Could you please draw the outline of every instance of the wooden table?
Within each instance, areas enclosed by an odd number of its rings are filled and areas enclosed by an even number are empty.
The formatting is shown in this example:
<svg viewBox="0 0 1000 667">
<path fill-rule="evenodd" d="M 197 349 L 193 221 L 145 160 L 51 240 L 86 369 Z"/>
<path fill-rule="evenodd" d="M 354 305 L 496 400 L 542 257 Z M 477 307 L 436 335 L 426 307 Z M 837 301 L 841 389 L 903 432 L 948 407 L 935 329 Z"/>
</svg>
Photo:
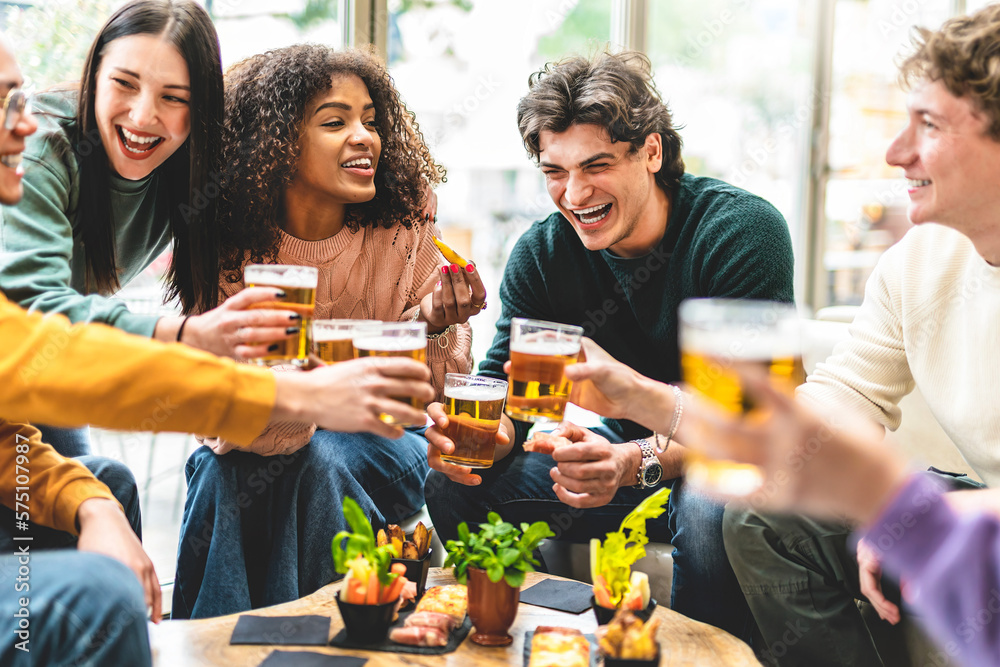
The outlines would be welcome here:
<svg viewBox="0 0 1000 667">
<path fill-rule="evenodd" d="M 382 667 L 398 664 L 459 667 L 478 665 L 489 667 L 523 667 L 523 636 L 539 625 L 557 625 L 576 628 L 590 634 L 598 627 L 592 610 L 576 615 L 521 603 L 510 634 L 514 637 L 513 645 L 501 648 L 481 647 L 466 639 L 455 652 L 442 655 L 426 655 L 356 651 L 319 647 L 232 646 L 228 642 L 239 616 L 235 615 L 192 621 L 166 621 L 157 626 L 150 626 L 154 667 L 218 666 L 223 667 L 257 667 L 273 650 L 328 652 L 368 657 L 367 667 Z M 661 606 L 654 613 L 662 621 L 657 635 L 661 645 L 661 666 L 683 665 L 694 667 L 758 665 L 749 646 L 724 631 L 688 618 Z M 286 616 L 316 614 L 331 617 L 331 639 L 343 626 L 334 598 L 340 586 L 339 581 L 297 601 L 253 611 L 254 616 Z M 434 568 L 429 572 L 428 585 L 455 583 L 451 571 Z M 523 588 L 528 587 L 553 576 L 539 573 L 529 573 Z"/>
</svg>

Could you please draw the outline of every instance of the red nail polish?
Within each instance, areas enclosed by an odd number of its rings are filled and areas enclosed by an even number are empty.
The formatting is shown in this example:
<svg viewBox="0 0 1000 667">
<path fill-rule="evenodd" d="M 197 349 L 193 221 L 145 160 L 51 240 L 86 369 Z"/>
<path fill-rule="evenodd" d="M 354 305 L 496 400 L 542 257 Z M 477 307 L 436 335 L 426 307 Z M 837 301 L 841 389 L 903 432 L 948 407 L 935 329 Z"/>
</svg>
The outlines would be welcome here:
<svg viewBox="0 0 1000 667">
<path fill-rule="evenodd" d="M 466 270 L 468 273 L 472 273 L 475 269 L 474 265 L 470 263 L 466 266 Z"/>
<path fill-rule="evenodd" d="M 441 281 L 437 281 L 435 287 L 441 287 L 442 283 Z"/>
<path fill-rule="evenodd" d="M 453 273 L 457 274 L 459 270 L 459 268 L 457 264 L 452 264 L 451 267 L 452 274 Z"/>
<path fill-rule="evenodd" d="M 447 274 L 448 272 L 448 266 L 442 266 L 441 269 L 443 274 Z"/>
</svg>

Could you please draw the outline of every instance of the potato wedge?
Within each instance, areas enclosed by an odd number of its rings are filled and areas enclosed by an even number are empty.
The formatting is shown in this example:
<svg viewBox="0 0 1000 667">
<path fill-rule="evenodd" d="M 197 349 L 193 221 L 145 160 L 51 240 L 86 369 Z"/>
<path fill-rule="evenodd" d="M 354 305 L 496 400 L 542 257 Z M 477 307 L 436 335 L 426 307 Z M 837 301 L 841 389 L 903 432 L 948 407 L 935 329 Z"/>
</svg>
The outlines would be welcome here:
<svg viewBox="0 0 1000 667">
<path fill-rule="evenodd" d="M 418 558 L 422 558 L 426 554 L 429 547 L 430 539 L 428 529 L 420 522 L 418 522 L 414 530 L 413 537 L 413 542 L 418 553 Z"/>
<path fill-rule="evenodd" d="M 415 560 L 420 558 L 416 545 L 410 541 L 402 542 L 402 558 L 407 559 L 413 559 Z"/>
<path fill-rule="evenodd" d="M 377 534 L 376 539 L 377 546 L 384 546 L 389 544 L 389 539 L 385 530 L 380 528 Z"/>
<path fill-rule="evenodd" d="M 399 525 L 393 524 L 389 524 L 387 527 L 388 536 L 392 541 L 398 540 L 400 543 L 406 540 L 406 538 L 403 529 Z"/>
<path fill-rule="evenodd" d="M 398 558 L 402 557 L 402 542 L 394 537 L 391 537 L 391 544 L 395 557 Z"/>
</svg>

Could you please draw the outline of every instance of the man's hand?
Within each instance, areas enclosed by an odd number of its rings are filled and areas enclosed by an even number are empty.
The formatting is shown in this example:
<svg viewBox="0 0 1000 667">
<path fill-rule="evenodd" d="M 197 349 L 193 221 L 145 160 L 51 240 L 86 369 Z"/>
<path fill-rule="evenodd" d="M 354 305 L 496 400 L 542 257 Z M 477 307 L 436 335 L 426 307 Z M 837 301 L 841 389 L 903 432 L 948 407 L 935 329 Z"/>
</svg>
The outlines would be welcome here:
<svg viewBox="0 0 1000 667">
<path fill-rule="evenodd" d="M 387 425 L 379 419 L 379 414 L 388 414 L 401 423 L 423 423 L 426 419 L 422 412 L 392 397 L 415 397 L 423 403 L 434 399 L 435 391 L 430 382 L 431 376 L 427 366 L 408 358 L 371 357 L 346 361 L 304 372 L 276 374 L 278 392 L 271 419 L 314 423 L 328 430 L 346 432 L 368 432 L 388 438 L 399 438 L 404 433 L 400 427 Z"/>
<path fill-rule="evenodd" d="M 860 540 L 857 547 L 857 557 L 859 572 L 860 589 L 882 619 L 895 626 L 900 620 L 900 614 L 899 607 L 887 599 L 882 592 L 881 581 L 882 572 L 879 560 L 874 550 L 869 546 L 865 540 Z"/>
<path fill-rule="evenodd" d="M 162 617 L 160 585 L 152 563 L 123 513 L 116 502 L 105 498 L 91 498 L 83 502 L 78 509 L 77 518 L 80 528 L 77 550 L 101 554 L 117 559 L 134 571 L 144 589 L 146 606 L 151 609 L 151 617 L 154 623 L 159 623 Z"/>
<path fill-rule="evenodd" d="M 482 480 L 480 476 L 474 473 L 472 468 L 450 463 L 441 459 L 442 454 L 453 454 L 455 447 L 454 442 L 444 434 L 444 430 L 449 424 L 448 416 L 441 403 L 433 403 L 427 406 L 427 412 L 433 423 L 425 432 L 425 436 L 428 441 L 428 461 L 430 468 L 442 473 L 455 483 L 471 486 L 479 485 Z M 510 438 L 506 431 L 505 425 L 501 423 L 496 438 L 497 447 L 503 447 L 509 444 Z"/>
<path fill-rule="evenodd" d="M 580 508 L 599 507 L 607 504 L 614 497 L 619 487 L 629 484 L 627 480 L 635 479 L 639 461 L 639 449 L 632 443 L 613 444 L 598 434 L 570 423 L 565 422 L 553 430 L 551 434 L 568 438 L 572 443 L 557 448 L 552 457 L 558 465 L 550 470 L 550 475 L 554 482 L 553 488 L 558 498 L 568 505 Z"/>
<path fill-rule="evenodd" d="M 616 360 L 589 338 L 583 338 L 581 342 L 581 359 L 579 363 L 568 365 L 565 371 L 567 378 L 574 382 L 569 401 L 605 417 L 619 419 L 630 418 L 631 410 L 640 404 L 643 376 L 626 365 Z M 670 406 L 659 406 L 657 412 L 672 413 L 672 401 Z"/>
</svg>

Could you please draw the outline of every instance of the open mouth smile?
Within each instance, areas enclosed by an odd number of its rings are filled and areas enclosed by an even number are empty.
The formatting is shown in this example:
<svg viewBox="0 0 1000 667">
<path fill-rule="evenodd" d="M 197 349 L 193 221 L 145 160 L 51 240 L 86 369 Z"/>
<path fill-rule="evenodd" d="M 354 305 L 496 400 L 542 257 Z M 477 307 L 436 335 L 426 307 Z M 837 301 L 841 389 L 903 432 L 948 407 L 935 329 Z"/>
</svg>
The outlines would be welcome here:
<svg viewBox="0 0 1000 667">
<path fill-rule="evenodd" d="M 374 175 L 373 162 L 373 158 L 369 157 L 359 157 L 341 164 L 341 167 L 359 176 L 369 177 Z"/>
<path fill-rule="evenodd" d="M 600 205 L 585 209 L 576 210 L 571 212 L 579 223 L 586 225 L 592 225 L 603 221 L 611 211 L 613 204 L 609 203 L 608 204 Z"/>
<path fill-rule="evenodd" d="M 932 181 L 928 180 L 911 179 L 907 179 L 907 184 L 909 189 L 914 189 L 925 186 L 930 185 Z"/>
<path fill-rule="evenodd" d="M 127 156 L 139 159 L 146 157 L 154 151 L 157 146 L 164 141 L 164 138 L 156 135 L 139 135 L 126 129 L 120 125 L 116 125 L 117 133 L 121 144 Z"/>
</svg>

